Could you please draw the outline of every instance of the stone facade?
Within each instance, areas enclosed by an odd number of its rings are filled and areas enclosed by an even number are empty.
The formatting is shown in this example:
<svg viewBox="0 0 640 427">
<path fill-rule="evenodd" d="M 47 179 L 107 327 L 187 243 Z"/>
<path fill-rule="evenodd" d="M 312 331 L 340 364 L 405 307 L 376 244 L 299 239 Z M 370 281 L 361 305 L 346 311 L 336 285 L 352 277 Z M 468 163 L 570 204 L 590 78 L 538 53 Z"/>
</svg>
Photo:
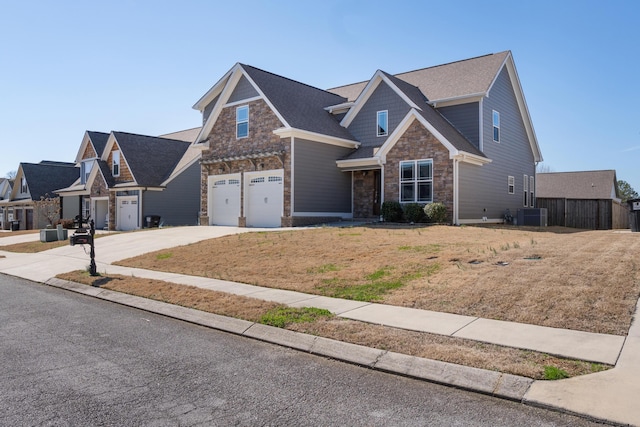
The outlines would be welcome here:
<svg viewBox="0 0 640 427">
<path fill-rule="evenodd" d="M 209 176 L 241 173 L 241 200 L 244 200 L 244 173 L 254 171 L 284 169 L 284 207 L 285 217 L 283 223 L 287 222 L 286 218 L 290 215 L 291 208 L 291 146 L 289 138 L 282 138 L 273 134 L 274 130 L 282 127 L 283 125 L 267 104 L 262 100 L 256 100 L 243 105 L 249 105 L 249 136 L 245 138 L 236 138 L 236 106 L 224 108 L 221 112 L 209 135 L 209 149 L 204 151 L 202 155 L 201 194 L 201 202 L 200 225 L 208 225 L 210 217 L 208 210 L 208 180 Z M 238 225 L 246 226 L 246 219 L 244 213 L 244 207 L 241 203 L 241 214 Z M 268 155 L 274 152 L 282 152 L 280 156 Z M 243 159 L 227 160 L 235 157 L 248 157 Z"/>
<path fill-rule="evenodd" d="M 114 177 L 115 182 L 118 183 L 130 182 L 134 180 L 131 172 L 122 154 L 120 154 L 120 172 L 118 177 Z M 108 156 L 107 163 L 111 169 L 112 168 L 113 154 L 114 151 L 121 151 L 116 141 L 114 143 Z"/>
<path fill-rule="evenodd" d="M 357 171 L 353 173 L 353 214 L 354 218 L 363 218 L 361 219 L 373 218 L 377 216 L 374 212 L 375 187 L 376 183 L 375 174 L 379 174 L 379 171 Z"/>
<path fill-rule="evenodd" d="M 386 156 L 386 163 L 384 173 L 384 201 L 399 201 L 399 165 L 401 161 L 410 160 L 433 159 L 433 201 L 444 203 L 447 209 L 449 222 L 453 217 L 453 196 L 454 192 L 453 179 L 453 160 L 449 158 L 449 151 L 426 129 L 416 120 L 409 127 Z"/>
</svg>

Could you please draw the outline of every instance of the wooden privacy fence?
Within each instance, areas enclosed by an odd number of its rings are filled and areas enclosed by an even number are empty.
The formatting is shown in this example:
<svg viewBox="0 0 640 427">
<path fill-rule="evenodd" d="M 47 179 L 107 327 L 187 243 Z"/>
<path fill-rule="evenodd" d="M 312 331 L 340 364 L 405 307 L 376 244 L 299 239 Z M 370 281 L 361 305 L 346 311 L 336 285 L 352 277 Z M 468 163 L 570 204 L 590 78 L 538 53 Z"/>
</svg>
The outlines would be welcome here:
<svg viewBox="0 0 640 427">
<path fill-rule="evenodd" d="M 536 206 L 539 208 L 546 208 L 548 213 L 548 226 L 564 226 L 566 227 L 599 230 L 616 229 L 622 229 L 629 228 L 629 212 L 627 207 L 613 200 L 607 199 L 592 200 L 582 199 L 546 198 L 536 198 Z"/>
</svg>

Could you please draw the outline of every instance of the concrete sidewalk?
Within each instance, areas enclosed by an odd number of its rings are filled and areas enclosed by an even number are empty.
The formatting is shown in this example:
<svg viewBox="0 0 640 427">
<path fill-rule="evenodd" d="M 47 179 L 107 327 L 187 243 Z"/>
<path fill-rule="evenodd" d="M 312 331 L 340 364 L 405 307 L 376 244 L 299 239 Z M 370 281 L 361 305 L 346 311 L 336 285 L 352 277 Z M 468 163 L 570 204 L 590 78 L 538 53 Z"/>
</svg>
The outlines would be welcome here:
<svg viewBox="0 0 640 427">
<path fill-rule="evenodd" d="M 613 370 L 560 381 L 538 381 L 439 362 L 420 360 L 403 355 L 377 355 L 374 364 L 368 362 L 373 349 L 365 350 L 355 346 L 333 343 L 323 355 L 399 373 L 506 397 L 536 405 L 549 407 L 617 423 L 640 425 L 640 411 L 635 404 L 640 391 L 637 379 L 640 372 L 640 325 L 634 322 L 628 337 L 589 333 L 442 313 L 325 297 L 199 277 L 114 266 L 111 262 L 148 252 L 188 244 L 201 240 L 257 230 L 231 227 L 183 227 L 117 234 L 96 240 L 97 268 L 100 273 L 129 275 L 161 280 L 277 302 L 297 307 L 310 306 L 327 309 L 341 317 L 399 328 L 463 338 L 546 353 L 569 358 L 616 365 Z M 81 292 L 117 300 L 113 292 L 87 287 L 80 287 L 50 279 L 58 274 L 87 267 L 89 259 L 81 247 L 67 246 L 36 254 L 19 254 L 0 252 L 0 272 Z M 260 331 L 263 337 L 274 335 L 273 342 L 297 348 L 301 345 L 286 342 L 312 339 L 277 331 L 267 333 L 264 325 L 252 325 L 243 330 Z M 145 309 L 154 303 L 136 298 L 134 306 Z M 9 238 L 0 236 L 0 245 L 6 245 Z M 184 313 L 184 308 L 176 308 L 172 311 Z M 316 350 L 321 347 L 313 337 Z M 163 314 L 173 310 L 163 307 Z M 359 354 L 368 356 L 359 360 Z"/>
</svg>

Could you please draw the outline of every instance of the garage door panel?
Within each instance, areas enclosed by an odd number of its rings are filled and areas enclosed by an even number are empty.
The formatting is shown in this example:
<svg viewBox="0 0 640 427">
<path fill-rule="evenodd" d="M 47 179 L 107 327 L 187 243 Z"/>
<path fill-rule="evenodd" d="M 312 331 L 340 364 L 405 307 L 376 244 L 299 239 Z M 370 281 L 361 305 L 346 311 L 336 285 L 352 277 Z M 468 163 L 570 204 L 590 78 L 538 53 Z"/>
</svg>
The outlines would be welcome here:
<svg viewBox="0 0 640 427">
<path fill-rule="evenodd" d="M 284 191 L 283 178 L 284 174 L 284 170 L 273 170 L 246 174 L 247 185 L 245 193 L 246 204 L 245 208 L 246 222 L 247 226 L 256 227 L 280 227 L 283 210 Z"/>
<path fill-rule="evenodd" d="M 240 174 L 228 174 L 230 175 L 209 176 L 209 190 L 208 195 L 209 199 L 210 225 L 218 225 L 237 226 L 240 213 Z"/>
<path fill-rule="evenodd" d="M 117 229 L 123 231 L 133 230 L 138 228 L 138 201 L 136 197 L 119 197 L 117 201 Z"/>
</svg>

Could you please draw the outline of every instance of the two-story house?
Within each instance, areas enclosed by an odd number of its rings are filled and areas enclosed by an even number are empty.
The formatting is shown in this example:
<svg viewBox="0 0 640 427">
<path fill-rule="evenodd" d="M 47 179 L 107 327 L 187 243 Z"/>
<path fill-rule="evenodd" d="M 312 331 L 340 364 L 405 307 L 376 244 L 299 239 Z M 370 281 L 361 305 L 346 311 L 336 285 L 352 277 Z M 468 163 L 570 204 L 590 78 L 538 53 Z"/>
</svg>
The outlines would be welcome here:
<svg viewBox="0 0 640 427">
<path fill-rule="evenodd" d="M 366 81 L 324 91 L 244 64 L 236 64 L 193 106 L 203 114 L 203 126 L 193 145 L 202 147 L 201 224 L 253 226 L 294 226 L 345 218 L 379 218 L 382 202 L 419 203 L 443 202 L 448 209 L 450 223 L 501 222 L 505 211 L 534 206 L 535 166 L 542 158 L 511 53 L 507 51 L 395 75 L 379 71 Z"/>
<path fill-rule="evenodd" d="M 108 133 L 86 131 L 76 157 L 76 163 L 80 169 L 80 177 L 71 185 L 57 190 L 64 202 L 63 217 L 72 218 L 80 214 L 83 218 L 92 217 L 97 228 L 126 231 L 153 225 L 150 218 L 158 218 L 163 225 L 194 225 L 198 222 L 200 193 L 200 167 L 198 162 L 201 151 L 200 147 L 190 145 L 200 128 L 157 137 L 115 131 Z"/>
</svg>

